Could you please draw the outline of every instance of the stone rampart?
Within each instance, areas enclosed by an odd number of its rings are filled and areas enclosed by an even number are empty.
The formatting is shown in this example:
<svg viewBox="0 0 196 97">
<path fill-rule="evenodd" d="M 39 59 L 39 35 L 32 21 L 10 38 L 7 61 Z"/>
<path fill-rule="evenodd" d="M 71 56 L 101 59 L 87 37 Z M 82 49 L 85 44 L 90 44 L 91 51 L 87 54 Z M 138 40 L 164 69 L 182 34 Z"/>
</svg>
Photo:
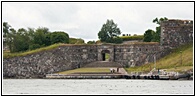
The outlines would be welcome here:
<svg viewBox="0 0 196 97">
<path fill-rule="evenodd" d="M 159 59 L 161 55 L 161 49 L 158 43 L 154 43 L 156 44 L 141 44 L 125 45 L 116 45 L 115 48 L 115 61 L 119 63 L 124 65 L 124 67 L 129 67 L 140 66 L 147 63 L 152 62 L 154 62 L 154 60 Z"/>
<path fill-rule="evenodd" d="M 129 44 L 122 44 L 116 45 L 112 44 L 94 45 L 63 45 L 55 49 L 36 53 L 29 55 L 11 58 L 3 58 L 3 76 L 10 78 L 36 78 L 43 77 L 47 74 L 78 68 L 83 67 L 87 64 L 92 62 L 99 61 L 105 61 L 106 53 L 110 55 L 109 61 L 116 62 L 120 63 L 123 67 L 130 67 L 139 66 L 157 60 L 166 55 L 170 52 L 170 48 L 174 48 L 180 46 L 180 45 L 189 43 L 193 41 L 193 25 L 192 21 L 173 20 L 169 20 L 161 23 L 161 40 L 160 44 L 158 43 L 145 43 L 141 42 Z"/>
<path fill-rule="evenodd" d="M 193 42 L 193 21 L 191 20 L 167 20 L 169 21 L 165 21 L 161 23 L 161 38 L 160 42 L 162 46 L 167 46 L 171 48 L 175 48 L 188 43 Z"/>
<path fill-rule="evenodd" d="M 25 56 L 3 59 L 3 73 L 4 77 L 23 78 L 33 78 L 44 77 L 44 75 L 57 72 L 84 67 L 86 64 L 97 61 L 105 61 L 101 58 L 103 58 L 103 52 L 104 54 L 107 50 L 110 56 L 109 62 L 110 61 L 112 61 L 120 63 L 123 67 L 135 66 L 139 66 L 145 63 L 153 62 L 155 55 L 158 60 L 160 58 L 161 54 L 160 52 L 161 50 L 158 43 L 154 43 L 156 44 L 140 44 L 118 45 L 64 45 L 52 50 L 44 51 Z"/>
<path fill-rule="evenodd" d="M 55 49 L 46 51 L 40 52 L 25 56 L 11 58 L 3 59 L 3 75 L 6 79 L 6 77 L 11 78 L 35 78 L 44 77 L 46 73 L 47 74 L 63 71 L 73 69 L 82 67 L 85 64 L 92 62 L 97 61 L 97 51 L 96 46 L 90 46 L 76 45 L 72 45 L 70 46 L 61 46 Z"/>
</svg>

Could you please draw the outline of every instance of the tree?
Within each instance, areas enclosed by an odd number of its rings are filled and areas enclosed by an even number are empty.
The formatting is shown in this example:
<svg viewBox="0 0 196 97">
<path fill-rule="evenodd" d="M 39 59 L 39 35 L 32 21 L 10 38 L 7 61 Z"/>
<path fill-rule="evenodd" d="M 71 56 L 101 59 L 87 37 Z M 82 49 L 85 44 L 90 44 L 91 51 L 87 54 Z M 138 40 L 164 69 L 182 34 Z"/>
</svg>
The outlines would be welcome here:
<svg viewBox="0 0 196 97">
<path fill-rule="evenodd" d="M 5 38 L 5 42 L 8 35 L 10 27 L 11 27 L 7 22 L 3 22 L 3 37 Z"/>
<path fill-rule="evenodd" d="M 33 45 L 34 40 L 34 36 L 35 32 L 34 28 L 28 28 L 27 33 L 29 39 L 28 43 L 29 41 L 29 49 L 31 45 Z"/>
<path fill-rule="evenodd" d="M 119 44 L 123 42 L 123 39 L 119 37 L 115 37 L 113 40 L 113 43 Z"/>
<path fill-rule="evenodd" d="M 50 33 L 48 28 L 44 27 L 40 27 L 36 29 L 36 30 L 32 28 L 28 28 L 27 30 L 23 28 L 16 30 L 10 26 L 7 22 L 3 22 L 3 45 L 9 47 L 10 52 L 19 52 L 29 50 L 31 50 L 46 46 L 56 43 L 69 43 L 69 35 L 67 33 L 63 32 L 58 32 Z M 83 39 L 82 42 L 84 42 Z"/>
<path fill-rule="evenodd" d="M 169 19 L 165 17 L 163 18 L 159 18 L 161 19 L 155 18 L 153 21 L 153 23 L 155 23 L 159 25 L 157 28 L 156 26 L 156 30 L 154 36 L 153 34 L 153 38 L 152 41 L 156 42 L 160 42 L 160 38 L 161 28 L 160 27 L 161 22 L 166 21 Z"/>
<path fill-rule="evenodd" d="M 14 28 L 10 28 L 9 31 L 8 36 L 7 34 L 8 39 L 7 44 L 9 47 L 10 52 L 13 52 L 13 47 L 14 39 L 16 39 L 15 36 L 17 32 Z"/>
<path fill-rule="evenodd" d="M 10 31 L 9 31 L 11 26 L 6 22 L 3 22 L 3 44 L 4 46 L 8 46 L 10 50 L 11 46 L 10 41 L 11 40 L 10 37 Z"/>
<path fill-rule="evenodd" d="M 145 31 L 144 36 L 144 42 L 160 42 L 160 39 L 161 27 L 160 27 L 161 22 L 166 21 L 169 19 L 165 17 L 163 18 L 159 18 L 161 19 L 156 18 L 152 20 L 154 21 L 151 22 L 158 24 L 159 25 L 157 28 L 156 26 L 156 31 L 151 30 L 147 29 L 149 30 Z M 153 36 L 150 36 L 151 35 Z"/>
<path fill-rule="evenodd" d="M 159 18 L 161 19 L 155 18 L 153 21 L 153 23 L 155 23 L 159 25 L 162 24 L 160 23 L 169 19 L 165 17 L 163 18 Z"/>
<path fill-rule="evenodd" d="M 39 28 L 41 27 L 37 28 L 34 34 L 34 42 L 32 43 L 40 45 L 40 47 L 47 46 L 45 45 L 46 41 L 46 35 L 49 34 L 49 29 L 45 27 Z"/>
<path fill-rule="evenodd" d="M 9 43 L 8 41 L 10 52 L 16 52 L 25 51 L 29 49 L 29 39 L 28 34 L 26 29 L 22 28 L 18 29 L 18 30 L 17 32 L 14 28 L 10 28 L 9 31 L 9 35 L 8 33 L 9 39 Z"/>
<path fill-rule="evenodd" d="M 17 33 L 14 37 L 13 47 L 12 52 L 16 52 L 25 51 L 29 49 L 29 46 L 26 36 L 20 33 Z"/>
<path fill-rule="evenodd" d="M 118 38 L 118 37 L 121 33 L 120 29 L 116 26 L 118 25 L 114 23 L 113 20 L 107 20 L 105 25 L 104 23 L 101 29 L 98 34 L 98 38 L 102 41 L 101 42 L 111 43 L 115 43 L 116 41 L 115 37 L 116 38 Z"/>
<path fill-rule="evenodd" d="M 153 37 L 152 41 L 155 42 L 160 42 L 160 38 L 161 28 L 160 26 L 155 28 L 157 29 L 156 30 L 153 36 Z"/>
<path fill-rule="evenodd" d="M 144 40 L 142 41 L 147 42 L 151 42 L 153 40 L 153 36 L 155 33 L 153 30 L 149 29 L 146 31 L 145 30 L 144 36 Z"/>
<path fill-rule="evenodd" d="M 48 46 L 52 44 L 51 39 L 51 34 L 53 33 L 48 33 L 45 37 L 45 45 Z"/>
<path fill-rule="evenodd" d="M 64 32 L 58 31 L 59 32 L 55 32 L 51 33 L 50 38 L 51 44 L 58 43 L 69 43 L 69 35 L 68 34 Z"/>
</svg>

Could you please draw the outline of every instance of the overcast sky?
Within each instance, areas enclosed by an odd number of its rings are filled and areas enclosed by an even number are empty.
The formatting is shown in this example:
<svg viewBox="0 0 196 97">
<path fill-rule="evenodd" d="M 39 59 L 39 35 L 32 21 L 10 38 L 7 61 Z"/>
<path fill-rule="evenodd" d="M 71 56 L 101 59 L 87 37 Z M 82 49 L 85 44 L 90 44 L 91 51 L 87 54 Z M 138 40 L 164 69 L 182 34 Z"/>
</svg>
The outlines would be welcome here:
<svg viewBox="0 0 196 97">
<path fill-rule="evenodd" d="M 194 18 L 194 2 L 169 2 L 171 3 L 163 2 L 47 2 L 2 2 L 2 22 L 8 22 L 12 27 L 16 29 L 23 28 L 27 29 L 29 27 L 34 28 L 43 27 L 47 27 L 51 31 L 63 31 L 69 34 L 70 37 L 81 38 L 85 40 L 86 42 L 90 40 L 98 40 L 98 35 L 97 35 L 100 30 L 102 26 L 106 21 L 108 19 L 112 19 L 117 24 L 122 33 L 132 34 L 130 35 L 136 34 L 141 35 L 148 29 L 154 29 L 157 25 L 151 22 L 155 18 L 166 17 L 170 19 L 174 19 L 193 20 Z"/>
</svg>

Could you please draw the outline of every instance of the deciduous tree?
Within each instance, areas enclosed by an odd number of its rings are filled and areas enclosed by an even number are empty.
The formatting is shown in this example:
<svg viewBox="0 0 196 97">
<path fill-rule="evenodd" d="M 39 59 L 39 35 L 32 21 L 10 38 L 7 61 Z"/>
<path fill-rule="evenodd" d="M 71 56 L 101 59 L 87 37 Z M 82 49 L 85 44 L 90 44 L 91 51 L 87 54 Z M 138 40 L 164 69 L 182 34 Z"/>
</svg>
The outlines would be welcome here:
<svg viewBox="0 0 196 97">
<path fill-rule="evenodd" d="M 52 44 L 57 43 L 69 43 L 69 35 L 67 33 L 60 31 L 56 32 L 58 31 L 51 33 L 50 38 L 50 40 Z"/>
<path fill-rule="evenodd" d="M 155 33 L 153 30 L 149 29 L 146 31 L 145 30 L 144 36 L 144 40 L 142 41 L 147 42 L 151 42 L 153 40 L 153 36 Z"/>
<path fill-rule="evenodd" d="M 118 25 L 114 23 L 113 20 L 107 20 L 105 25 L 104 23 L 101 29 L 98 34 L 98 38 L 102 41 L 100 42 L 113 43 L 118 42 L 118 43 L 123 41 L 119 39 L 119 36 L 121 33 L 120 29 L 116 26 Z"/>
</svg>

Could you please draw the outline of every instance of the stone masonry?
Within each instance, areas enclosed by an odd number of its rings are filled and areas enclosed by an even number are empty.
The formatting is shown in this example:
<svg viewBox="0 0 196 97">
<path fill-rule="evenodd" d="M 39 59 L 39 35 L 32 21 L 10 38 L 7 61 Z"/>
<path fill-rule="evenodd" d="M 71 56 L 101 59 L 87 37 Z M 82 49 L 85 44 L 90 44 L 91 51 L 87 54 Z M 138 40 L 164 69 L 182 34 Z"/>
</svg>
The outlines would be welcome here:
<svg viewBox="0 0 196 97">
<path fill-rule="evenodd" d="M 104 45 L 63 45 L 55 49 L 47 51 L 40 52 L 33 54 L 25 56 L 17 57 L 13 58 L 3 59 L 3 73 L 4 77 L 23 78 L 33 78 L 44 77 L 44 75 L 57 72 L 84 67 L 86 64 L 97 61 L 103 61 L 102 57 L 103 57 L 102 53 L 105 53 L 106 50 L 110 57 L 109 61 L 114 62 L 120 63 L 123 67 L 135 66 L 139 66 L 145 63 L 153 62 L 155 55 L 158 60 L 161 56 L 161 50 L 158 43 L 154 43 L 152 44 L 140 44 L 118 45 L 114 45 L 110 44 Z"/>
<path fill-rule="evenodd" d="M 179 46 L 185 44 L 189 43 L 193 41 L 193 21 L 191 20 L 167 20 L 169 21 L 165 21 L 161 23 L 161 38 L 160 42 L 162 46 L 167 46 L 171 48 L 174 48 Z"/>
<path fill-rule="evenodd" d="M 13 78 L 37 78 L 41 77 L 41 78 L 45 76 L 45 74 L 55 73 L 56 72 L 68 70 L 78 68 L 83 67 L 84 64 L 92 62 L 97 61 L 97 51 L 96 46 L 72 45 L 63 45 L 55 49 L 46 51 L 40 52 L 25 56 L 3 59 L 3 75 L 4 77 Z"/>
</svg>

